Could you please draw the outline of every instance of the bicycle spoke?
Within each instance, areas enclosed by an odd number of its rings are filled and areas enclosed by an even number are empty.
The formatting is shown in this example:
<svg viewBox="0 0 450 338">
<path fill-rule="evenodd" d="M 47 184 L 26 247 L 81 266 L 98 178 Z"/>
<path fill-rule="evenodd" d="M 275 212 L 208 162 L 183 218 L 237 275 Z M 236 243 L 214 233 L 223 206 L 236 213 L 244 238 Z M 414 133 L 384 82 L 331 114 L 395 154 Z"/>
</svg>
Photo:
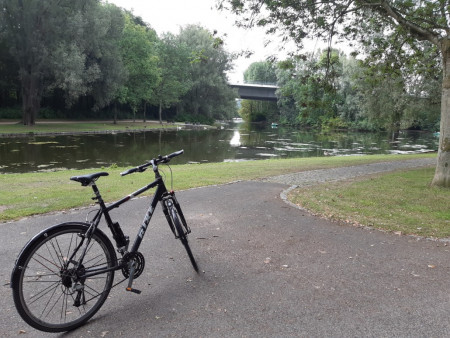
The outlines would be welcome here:
<svg viewBox="0 0 450 338">
<path fill-rule="evenodd" d="M 53 290 L 55 292 L 59 285 L 60 281 L 57 281 L 57 282 L 52 285 L 51 285 L 39 292 L 39 293 L 35 295 L 30 297 L 30 300 L 34 298 L 35 298 L 34 300 L 29 303 L 32 304 L 40 299 Z M 37 298 L 34 297 L 39 297 Z"/>
<path fill-rule="evenodd" d="M 52 307 L 48 310 L 47 315 L 43 318 L 46 318 L 57 304 L 62 296 L 64 295 L 64 291 L 63 293 L 61 293 L 54 303 Z M 50 301 L 52 297 L 51 297 L 48 302 L 42 313 L 46 312 L 45 311 L 45 310 L 50 303 Z M 56 293 L 56 288 L 55 291 Z"/>
<path fill-rule="evenodd" d="M 58 240 L 56 237 L 54 240 L 51 240 L 49 241 L 51 246 L 52 246 L 57 258 L 59 263 L 61 267 L 64 266 L 64 262 L 60 259 L 64 260 L 63 257 L 64 257 L 61 250 L 59 245 Z M 55 243 L 56 241 L 56 247 L 55 245 L 54 241 Z"/>
<path fill-rule="evenodd" d="M 98 259 L 98 261 L 97 261 L 92 264 L 95 264 L 89 267 L 95 266 L 100 264 L 100 262 L 105 258 L 100 254 L 96 255 L 98 256 L 92 258 L 87 261 L 83 262 L 84 264 L 85 265 L 86 265 L 92 261 L 96 259 Z"/>
<path fill-rule="evenodd" d="M 37 273 L 36 275 L 25 275 L 24 278 L 35 278 L 35 281 L 39 281 L 39 279 L 43 277 L 54 276 L 59 276 L 59 274 L 58 273 L 44 274 L 45 273 L 41 274 Z"/>
<path fill-rule="evenodd" d="M 34 260 L 41 265 L 47 269 L 51 272 L 57 275 L 59 274 L 55 272 L 41 262 L 36 259 L 37 258 L 32 257 L 33 261 Z M 49 260 L 37 253 L 36 254 L 37 256 L 51 264 L 55 265 L 59 270 L 61 268 Z"/>
<path fill-rule="evenodd" d="M 44 281 L 38 280 L 34 280 L 32 281 L 25 281 L 25 283 L 58 283 L 61 281 L 59 280 L 48 280 Z"/>
<path fill-rule="evenodd" d="M 67 254 L 66 257 L 68 257 L 69 259 L 71 250 L 73 238 L 73 233 L 70 240 L 69 246 L 67 250 Z M 75 247 L 77 247 L 77 239 L 75 239 Z"/>
</svg>

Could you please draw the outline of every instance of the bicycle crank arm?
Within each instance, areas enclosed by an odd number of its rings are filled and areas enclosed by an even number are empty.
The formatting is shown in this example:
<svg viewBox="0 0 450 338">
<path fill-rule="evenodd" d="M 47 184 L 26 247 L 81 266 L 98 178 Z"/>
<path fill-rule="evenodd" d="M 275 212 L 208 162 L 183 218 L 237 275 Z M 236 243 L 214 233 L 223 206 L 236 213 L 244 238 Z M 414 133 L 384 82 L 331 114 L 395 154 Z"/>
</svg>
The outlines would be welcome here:
<svg viewBox="0 0 450 338">
<path fill-rule="evenodd" d="M 132 262 L 131 261 L 130 273 L 128 285 L 126 288 L 126 291 L 133 292 L 137 294 L 140 294 L 141 292 L 140 290 L 132 288 L 133 278 L 134 280 L 135 268 L 135 264 Z"/>
</svg>

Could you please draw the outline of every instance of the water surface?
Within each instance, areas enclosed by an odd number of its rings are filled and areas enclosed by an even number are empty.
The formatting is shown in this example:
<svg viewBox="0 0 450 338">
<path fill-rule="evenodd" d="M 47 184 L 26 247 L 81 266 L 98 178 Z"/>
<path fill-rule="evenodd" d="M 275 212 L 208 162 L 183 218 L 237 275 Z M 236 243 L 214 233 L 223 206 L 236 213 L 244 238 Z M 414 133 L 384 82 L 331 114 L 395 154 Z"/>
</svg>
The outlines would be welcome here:
<svg viewBox="0 0 450 338">
<path fill-rule="evenodd" d="M 9 138 L 0 138 L 0 172 L 4 173 L 41 171 L 63 169 L 78 169 L 108 167 L 115 164 L 119 166 L 136 166 L 160 154 L 164 155 L 183 148 L 186 153 L 173 161 L 177 163 L 238 161 L 274 158 L 332 156 L 372 154 L 415 153 L 436 151 L 438 146 L 438 138 L 431 133 L 404 132 L 394 136 L 386 133 L 360 133 L 356 132 L 322 133 L 283 127 L 273 128 L 269 126 L 258 126 L 239 123 L 222 126 L 220 129 L 206 130 L 151 131 L 109 134 L 40 136 L 29 136 Z"/>
</svg>

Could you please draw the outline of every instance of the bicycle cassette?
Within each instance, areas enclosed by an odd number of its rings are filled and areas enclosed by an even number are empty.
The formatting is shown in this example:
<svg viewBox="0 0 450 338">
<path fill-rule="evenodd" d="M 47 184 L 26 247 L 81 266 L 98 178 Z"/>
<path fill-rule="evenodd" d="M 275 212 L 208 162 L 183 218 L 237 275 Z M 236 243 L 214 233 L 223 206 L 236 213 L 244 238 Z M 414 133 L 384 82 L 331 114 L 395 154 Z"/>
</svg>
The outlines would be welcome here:
<svg viewBox="0 0 450 338">
<path fill-rule="evenodd" d="M 122 261 L 123 262 L 122 266 L 122 273 L 125 278 L 129 278 L 130 274 L 130 269 L 133 264 L 134 266 L 134 270 L 135 268 L 133 280 L 139 277 L 142 273 L 144 269 L 145 265 L 145 260 L 143 255 L 139 252 L 135 252 L 133 253 L 127 253 L 123 256 Z"/>
</svg>

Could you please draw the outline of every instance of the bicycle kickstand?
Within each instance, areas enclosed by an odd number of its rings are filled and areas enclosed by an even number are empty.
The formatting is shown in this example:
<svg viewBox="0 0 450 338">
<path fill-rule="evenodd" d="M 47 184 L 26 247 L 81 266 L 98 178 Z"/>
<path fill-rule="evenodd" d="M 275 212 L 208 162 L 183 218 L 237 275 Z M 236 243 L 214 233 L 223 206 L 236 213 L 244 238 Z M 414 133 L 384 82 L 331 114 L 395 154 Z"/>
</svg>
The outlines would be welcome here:
<svg viewBox="0 0 450 338">
<path fill-rule="evenodd" d="M 133 292 L 137 294 L 140 294 L 141 292 L 140 290 L 132 288 L 133 279 L 134 279 L 135 270 L 135 266 L 134 262 L 130 262 L 131 266 L 130 267 L 130 273 L 129 277 L 128 286 L 126 287 L 126 291 Z"/>
</svg>

